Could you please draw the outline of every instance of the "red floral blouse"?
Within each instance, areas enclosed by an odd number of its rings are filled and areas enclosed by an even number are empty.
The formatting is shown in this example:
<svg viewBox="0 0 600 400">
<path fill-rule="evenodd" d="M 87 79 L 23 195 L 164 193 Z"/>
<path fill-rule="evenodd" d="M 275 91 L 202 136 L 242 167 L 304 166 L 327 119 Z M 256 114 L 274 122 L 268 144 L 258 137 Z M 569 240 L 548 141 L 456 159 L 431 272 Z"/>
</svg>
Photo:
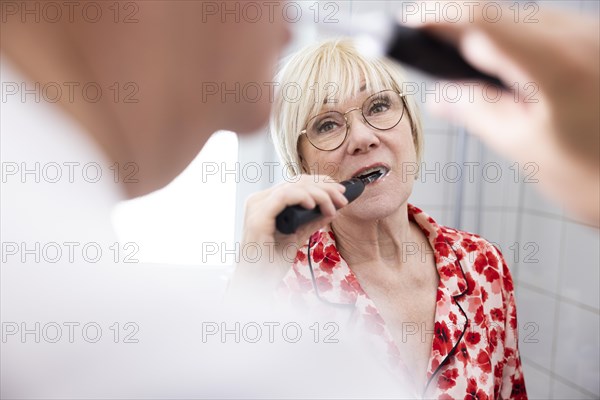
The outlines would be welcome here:
<svg viewBox="0 0 600 400">
<path fill-rule="evenodd" d="M 409 387 L 415 397 L 447 399 L 527 399 L 518 346 L 516 312 L 511 274 L 500 252 L 488 242 L 477 235 L 438 225 L 433 219 L 416 207 L 408 205 L 409 219 L 419 225 L 433 248 L 439 279 L 432 346 L 427 373 L 426 389 Z M 398 374 L 400 380 L 408 382 L 408 366 L 401 360 L 399 351 L 385 322 L 379 313 L 377 307 L 361 287 L 356 277 L 337 250 L 334 234 L 329 226 L 312 235 L 310 242 L 310 253 L 307 244 L 299 250 L 291 269 L 284 278 L 280 292 L 293 303 L 312 304 L 327 307 L 325 303 L 342 304 L 352 309 L 352 323 L 360 327 L 380 351 L 390 369 Z M 316 293 L 307 258 L 309 253 L 318 293 Z"/>
</svg>

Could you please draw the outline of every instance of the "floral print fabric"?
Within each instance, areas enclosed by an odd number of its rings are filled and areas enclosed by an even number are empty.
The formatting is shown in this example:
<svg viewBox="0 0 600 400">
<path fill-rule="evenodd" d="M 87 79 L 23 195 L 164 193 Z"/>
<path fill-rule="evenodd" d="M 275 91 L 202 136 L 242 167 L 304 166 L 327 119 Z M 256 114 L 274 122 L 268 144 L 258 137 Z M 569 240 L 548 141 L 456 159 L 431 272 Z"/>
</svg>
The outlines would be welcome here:
<svg viewBox="0 0 600 400">
<path fill-rule="evenodd" d="M 427 372 L 426 388 L 410 388 L 415 397 L 446 399 L 527 399 L 518 347 L 516 311 L 511 274 L 500 252 L 488 242 L 477 235 L 441 226 L 421 210 L 408 204 L 409 219 L 420 227 L 433 249 L 439 280 L 432 345 Z M 360 283 L 337 249 L 334 233 L 329 226 L 313 234 L 308 244 L 299 250 L 292 267 L 283 280 L 280 291 L 292 303 L 325 308 L 329 305 L 346 305 L 352 311 L 351 322 L 365 332 L 380 358 L 384 358 L 389 369 L 410 386 L 407 369 L 400 357 L 400 353 L 385 322 L 379 313 L 377 307 L 361 287 Z M 307 258 L 311 261 L 316 291 Z"/>
</svg>

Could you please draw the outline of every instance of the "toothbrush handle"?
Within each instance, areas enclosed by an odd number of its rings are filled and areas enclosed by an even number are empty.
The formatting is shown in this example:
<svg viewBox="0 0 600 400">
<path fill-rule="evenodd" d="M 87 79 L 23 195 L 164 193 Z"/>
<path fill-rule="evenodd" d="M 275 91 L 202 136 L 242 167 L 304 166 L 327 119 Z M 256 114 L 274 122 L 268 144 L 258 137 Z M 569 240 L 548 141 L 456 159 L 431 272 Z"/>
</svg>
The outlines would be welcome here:
<svg viewBox="0 0 600 400">
<path fill-rule="evenodd" d="M 425 31 L 396 24 L 393 37 L 387 50 L 388 57 L 409 65 L 430 74 L 444 79 L 457 80 L 466 80 L 471 79 L 483 81 L 501 88 L 506 89 L 505 85 L 496 77 L 487 74 L 476 69 L 465 60 L 456 48 Z"/>
<path fill-rule="evenodd" d="M 322 216 L 319 206 L 312 209 L 306 209 L 298 205 L 286 207 L 276 218 L 276 227 L 278 231 L 284 234 L 290 234 L 295 233 L 300 226 L 312 221 Z M 354 178 L 340 183 L 347 188 L 343 195 L 348 199 L 349 203 L 356 199 L 364 191 L 365 185 L 359 178 Z"/>
</svg>

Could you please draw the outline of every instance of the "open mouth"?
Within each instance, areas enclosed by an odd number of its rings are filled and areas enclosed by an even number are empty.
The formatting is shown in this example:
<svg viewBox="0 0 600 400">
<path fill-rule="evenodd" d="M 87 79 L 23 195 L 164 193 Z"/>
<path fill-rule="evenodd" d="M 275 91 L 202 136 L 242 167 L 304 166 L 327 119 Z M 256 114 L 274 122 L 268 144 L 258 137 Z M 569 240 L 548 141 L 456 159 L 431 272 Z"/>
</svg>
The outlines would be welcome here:
<svg viewBox="0 0 600 400">
<path fill-rule="evenodd" d="M 362 171 L 354 177 L 360 178 L 366 185 L 372 183 L 388 174 L 389 170 L 386 166 L 381 165 L 379 166 L 372 167 Z"/>
</svg>

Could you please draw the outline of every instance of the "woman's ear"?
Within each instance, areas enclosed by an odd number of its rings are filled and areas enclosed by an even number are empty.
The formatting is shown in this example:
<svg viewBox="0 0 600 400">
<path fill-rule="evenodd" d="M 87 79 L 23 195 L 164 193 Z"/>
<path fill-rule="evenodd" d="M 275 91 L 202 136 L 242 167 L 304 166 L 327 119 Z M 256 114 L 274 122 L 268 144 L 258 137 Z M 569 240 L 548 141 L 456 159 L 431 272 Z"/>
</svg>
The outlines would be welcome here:
<svg viewBox="0 0 600 400">
<path fill-rule="evenodd" d="M 302 138 L 299 138 L 297 145 L 296 151 L 297 151 L 300 162 L 300 165 L 301 173 L 308 174 L 310 173 L 307 162 L 306 161 L 302 155 L 301 148 L 301 143 Z"/>
<path fill-rule="evenodd" d="M 301 172 L 305 174 L 309 174 L 309 170 L 305 159 L 304 159 L 300 153 L 299 152 L 299 156 L 300 162 Z"/>
</svg>

